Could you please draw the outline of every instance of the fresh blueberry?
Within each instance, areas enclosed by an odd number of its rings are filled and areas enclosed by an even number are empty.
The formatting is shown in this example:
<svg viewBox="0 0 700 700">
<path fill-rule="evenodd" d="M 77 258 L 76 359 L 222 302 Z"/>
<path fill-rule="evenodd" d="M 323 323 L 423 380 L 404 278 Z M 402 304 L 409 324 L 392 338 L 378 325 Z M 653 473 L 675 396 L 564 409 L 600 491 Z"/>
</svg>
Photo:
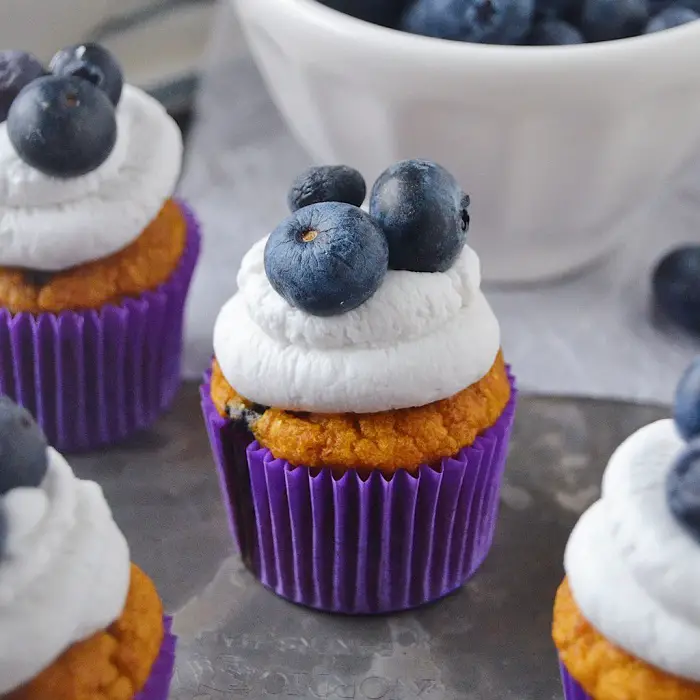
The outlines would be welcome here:
<svg viewBox="0 0 700 700">
<path fill-rule="evenodd" d="M 52 73 L 59 76 L 74 76 L 87 80 L 107 94 L 114 107 L 119 103 L 123 87 L 123 75 L 120 65 L 112 54 L 99 44 L 91 43 L 85 43 L 62 49 L 52 59 L 49 66 Z"/>
<path fill-rule="evenodd" d="M 396 25 L 407 0 L 320 0 L 322 4 L 344 13 L 369 22 L 385 26 L 392 27 Z"/>
<path fill-rule="evenodd" d="M 313 167 L 301 174 L 293 183 L 288 196 L 289 207 L 292 212 L 312 204 L 335 201 L 354 205 L 360 207 L 364 201 L 366 194 L 366 184 L 362 175 L 356 170 L 346 165 Z"/>
<path fill-rule="evenodd" d="M 570 19 L 575 12 L 578 4 L 576 0 L 536 0 L 535 5 L 535 14 L 537 18 L 546 20 L 551 19 Z"/>
<path fill-rule="evenodd" d="M 649 16 L 652 17 L 660 13 L 664 10 L 671 5 L 673 0 L 648 0 L 648 4 Z M 686 5 L 688 3 L 681 2 L 682 5 Z M 700 3 L 700 0 L 697 1 Z"/>
<path fill-rule="evenodd" d="M 94 170 L 106 160 L 114 148 L 117 134 L 115 110 L 105 93 L 86 81 L 75 77 L 45 76 L 34 81 L 24 88 L 12 104 L 7 121 L 8 135 L 19 157 L 31 166 L 47 175 L 61 178 L 76 177 Z"/>
<path fill-rule="evenodd" d="M 0 401 L 0 497 L 16 487 L 39 487 L 47 471 L 47 440 L 30 414 L 23 408 L 14 403 L 6 396 L 1 396 Z"/>
<path fill-rule="evenodd" d="M 388 250 L 386 240 L 381 230 L 372 218 L 359 208 L 345 203 L 327 202 L 307 206 L 295 212 L 278 226 L 268 239 L 265 250 L 265 271 L 272 287 L 294 307 L 316 316 L 332 316 L 351 311 L 369 299 L 378 289 L 388 269 Z"/>
<path fill-rule="evenodd" d="M 5 122 L 10 107 L 12 103 L 22 89 L 28 84 L 37 78 L 45 74 L 45 70 L 41 64 L 35 57 L 28 53 L 20 51 L 8 50 L 0 52 L 0 122 Z"/>
<path fill-rule="evenodd" d="M 389 245 L 389 266 L 393 269 L 421 272 L 441 272 L 450 268 L 464 247 L 470 220 L 468 209 L 470 201 L 453 176 L 441 166 L 426 160 L 408 160 L 399 162 L 385 171 L 374 184 L 370 198 L 370 213 L 384 231 Z"/>
<path fill-rule="evenodd" d="M 571 45 L 583 43 L 584 41 L 583 37 L 577 29 L 567 22 L 561 20 L 551 19 L 545 19 L 538 23 L 533 30 L 527 43 L 534 46 L 555 45 Z"/>
<path fill-rule="evenodd" d="M 676 388 L 673 411 L 674 418 L 678 431 L 687 441 L 700 437 L 700 356 L 698 356 L 684 372 Z"/>
<path fill-rule="evenodd" d="M 672 5 L 667 8 L 656 15 L 649 21 L 646 27 L 645 33 L 654 33 L 682 25 L 700 19 L 700 15 L 688 8 L 677 5 Z"/>
<path fill-rule="evenodd" d="M 690 245 L 675 249 L 663 257 L 653 272 L 652 281 L 652 290 L 654 299 L 659 311 L 675 324 L 692 333 L 700 334 L 700 245 Z"/>
<path fill-rule="evenodd" d="M 581 28 L 586 40 L 594 42 L 621 39 L 641 34 L 649 18 L 647 0 L 584 0 L 581 19 Z"/>
<path fill-rule="evenodd" d="M 412 33 L 452 40 L 479 43 L 502 44 L 516 44 L 521 42 L 529 32 L 532 24 L 536 0 L 417 0 L 409 8 L 402 18 L 400 28 Z"/>
<path fill-rule="evenodd" d="M 677 0 L 674 4 L 680 5 L 692 10 L 700 15 L 700 0 Z M 670 4 L 668 1 L 666 5 Z"/>
<path fill-rule="evenodd" d="M 700 544 L 700 441 L 696 440 L 689 444 L 676 461 L 668 475 L 666 485 L 667 502 L 671 511 L 680 525 Z"/>
</svg>

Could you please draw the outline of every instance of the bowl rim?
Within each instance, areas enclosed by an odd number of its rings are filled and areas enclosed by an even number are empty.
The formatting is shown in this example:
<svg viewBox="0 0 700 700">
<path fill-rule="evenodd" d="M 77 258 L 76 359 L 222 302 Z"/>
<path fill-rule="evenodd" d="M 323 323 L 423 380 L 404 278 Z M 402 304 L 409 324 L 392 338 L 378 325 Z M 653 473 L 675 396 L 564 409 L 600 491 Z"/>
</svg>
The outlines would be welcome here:
<svg viewBox="0 0 700 700">
<path fill-rule="evenodd" d="M 591 60 L 602 63 L 634 60 L 638 55 L 641 59 L 660 52 L 670 52 L 676 61 L 685 54 L 700 55 L 700 20 L 662 31 L 623 39 L 562 46 L 521 46 L 482 44 L 456 41 L 418 35 L 371 23 L 326 6 L 317 0 L 232 0 L 239 5 L 256 5 L 256 15 L 266 6 L 286 21 L 308 25 L 331 36 L 339 42 L 362 41 L 362 50 L 371 49 L 386 54 L 387 50 L 411 57 L 413 61 L 427 60 L 432 63 L 437 60 L 456 61 L 462 64 L 475 60 L 513 63 L 515 59 L 531 66 L 551 64 L 552 59 L 567 64 L 567 68 L 583 63 L 590 65 Z"/>
</svg>

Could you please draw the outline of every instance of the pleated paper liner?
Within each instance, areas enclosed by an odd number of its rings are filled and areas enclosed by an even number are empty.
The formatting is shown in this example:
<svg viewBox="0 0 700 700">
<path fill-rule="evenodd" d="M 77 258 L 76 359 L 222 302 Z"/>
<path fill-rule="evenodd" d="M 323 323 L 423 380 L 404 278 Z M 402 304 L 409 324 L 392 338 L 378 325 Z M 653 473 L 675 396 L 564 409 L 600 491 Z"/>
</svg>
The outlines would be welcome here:
<svg viewBox="0 0 700 700">
<path fill-rule="evenodd" d="M 150 676 L 142 690 L 134 696 L 134 700 L 167 700 L 175 666 L 176 637 L 172 633 L 172 618 L 165 616 L 164 621 L 165 634 L 159 655 L 153 665 Z"/>
<path fill-rule="evenodd" d="M 201 388 L 203 411 L 216 462 L 233 535 L 246 565 L 266 587 L 292 602 L 325 611 L 349 614 L 378 614 L 408 609 L 439 599 L 464 584 L 482 564 L 492 544 L 499 507 L 501 485 L 515 409 L 516 394 L 514 378 L 509 373 L 512 389 L 511 400 L 497 423 L 478 437 L 472 446 L 461 450 L 455 457 L 442 460 L 439 467 L 421 466 L 416 476 L 399 469 L 390 479 L 377 471 L 364 480 L 353 469 L 336 478 L 328 468 L 311 470 L 274 458 L 269 450 L 261 447 L 242 423 L 221 418 L 210 398 L 209 376 Z"/>
<path fill-rule="evenodd" d="M 169 279 L 157 288 L 116 305 L 108 305 L 98 310 L 33 315 L 26 313 L 13 314 L 0 309 L 0 391 L 27 408 L 36 418 L 54 447 L 67 452 L 88 450 L 119 441 L 137 431 L 149 427 L 171 403 L 180 382 L 180 367 L 185 302 L 200 249 L 199 225 L 188 206 L 179 202 L 187 223 L 187 242 L 181 261 Z"/>
<path fill-rule="evenodd" d="M 579 684 L 571 675 L 561 659 L 559 663 L 564 696 L 564 700 L 594 700 L 591 696 L 590 697 Z"/>
</svg>

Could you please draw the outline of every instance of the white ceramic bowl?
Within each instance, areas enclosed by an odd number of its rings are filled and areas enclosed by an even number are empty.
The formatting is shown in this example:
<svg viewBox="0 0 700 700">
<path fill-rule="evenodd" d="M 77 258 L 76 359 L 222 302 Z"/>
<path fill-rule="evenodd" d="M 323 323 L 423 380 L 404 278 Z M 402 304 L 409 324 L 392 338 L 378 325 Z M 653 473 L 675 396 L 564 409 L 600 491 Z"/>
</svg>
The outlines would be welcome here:
<svg viewBox="0 0 700 700">
<path fill-rule="evenodd" d="M 473 240 L 483 260 L 485 276 L 493 281 L 524 282 L 561 276 L 604 256 L 615 244 L 626 218 L 655 195 L 700 144 L 700 21 L 657 34 L 620 41 L 565 47 L 504 47 L 461 43 L 416 36 L 375 26 L 331 10 L 313 0 L 234 0 L 251 48 L 274 99 L 296 136 L 318 162 L 349 164 L 359 168 L 370 182 L 393 161 L 411 157 L 432 158 L 452 170 L 472 197 Z"/>
</svg>

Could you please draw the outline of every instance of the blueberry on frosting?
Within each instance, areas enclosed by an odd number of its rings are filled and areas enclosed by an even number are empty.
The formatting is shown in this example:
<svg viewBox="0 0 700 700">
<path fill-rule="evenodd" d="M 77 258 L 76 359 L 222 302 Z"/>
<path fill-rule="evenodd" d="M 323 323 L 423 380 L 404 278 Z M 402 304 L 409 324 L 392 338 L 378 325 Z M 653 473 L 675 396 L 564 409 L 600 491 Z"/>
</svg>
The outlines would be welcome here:
<svg viewBox="0 0 700 700">
<path fill-rule="evenodd" d="M 698 356 L 684 372 L 677 386 L 674 400 L 673 415 L 676 426 L 679 432 L 685 440 L 691 440 L 700 437 L 700 356 Z"/>
<path fill-rule="evenodd" d="M 72 46 L 62 49 L 52 58 L 49 68 L 54 75 L 61 76 L 74 76 L 86 80 L 105 92 L 114 106 L 119 103 L 124 83 L 121 67 L 113 55 L 101 45 L 93 43 L 86 43 Z"/>
<path fill-rule="evenodd" d="M 668 475 L 666 487 L 668 503 L 672 513 L 681 526 L 700 544 L 700 441 L 696 441 L 690 443 L 677 459 Z"/>
<path fill-rule="evenodd" d="M 381 230 L 373 219 L 359 208 L 346 203 L 326 202 L 308 206 L 296 211 L 274 230 L 267 241 L 264 254 L 265 272 L 272 288 L 292 306 L 314 316 L 331 316 L 349 312 L 367 301 L 378 289 L 387 272 L 388 262 L 387 242 Z"/>
<path fill-rule="evenodd" d="M 0 497 L 18 487 L 36 488 L 42 483 L 48 467 L 47 446 L 46 438 L 30 414 L 23 408 L 15 404 L 7 396 L 1 396 L 0 401 Z"/>
<path fill-rule="evenodd" d="M 117 127 L 114 107 L 105 93 L 86 80 L 70 76 L 46 76 L 33 81 L 23 89 L 14 101 L 8 114 L 7 127 L 8 136 L 18 156 L 29 165 L 46 175 L 58 178 L 76 177 L 95 170 L 108 158 L 116 143 Z"/>
<path fill-rule="evenodd" d="M 685 371 L 677 387 L 674 402 L 673 412 L 675 424 L 678 432 L 689 443 L 676 460 L 667 478 L 666 489 L 668 504 L 677 521 L 700 543 L 700 357 L 697 357 Z"/>
<path fill-rule="evenodd" d="M 465 244 L 470 221 L 468 210 L 470 200 L 450 173 L 438 164 L 423 160 L 406 160 L 393 165 L 380 176 L 373 187 L 370 199 L 370 214 L 379 224 L 386 235 L 389 247 L 389 265 L 391 269 L 425 272 L 444 272 L 451 267 L 461 252 Z"/>
<path fill-rule="evenodd" d="M 301 174 L 293 183 L 288 196 L 289 209 L 293 212 L 306 206 L 323 202 L 339 202 L 361 206 L 366 196 L 366 183 L 361 173 L 350 167 L 342 165 L 313 167 Z"/>
<path fill-rule="evenodd" d="M 42 65 L 33 55 L 23 51 L 11 50 L 0 51 L 0 122 L 4 122 L 12 103 L 22 89 L 29 83 L 46 73 Z"/>
</svg>

